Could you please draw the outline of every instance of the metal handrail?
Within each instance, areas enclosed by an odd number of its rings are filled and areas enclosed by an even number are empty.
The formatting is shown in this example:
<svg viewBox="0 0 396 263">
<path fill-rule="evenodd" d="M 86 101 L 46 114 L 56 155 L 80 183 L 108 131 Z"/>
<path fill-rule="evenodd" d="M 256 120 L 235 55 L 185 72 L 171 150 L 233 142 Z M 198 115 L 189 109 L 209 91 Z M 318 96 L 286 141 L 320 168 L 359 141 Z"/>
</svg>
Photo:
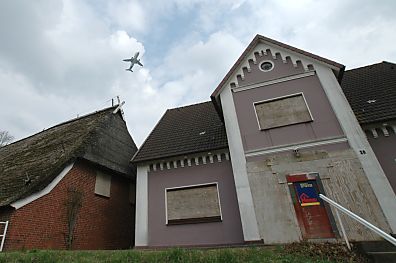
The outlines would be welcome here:
<svg viewBox="0 0 396 263">
<path fill-rule="evenodd" d="M 374 232 L 376 233 L 395 246 L 396 246 L 396 239 L 382 230 L 367 221 L 350 211 L 334 201 L 327 197 L 322 194 L 319 194 L 319 197 L 331 205 L 336 208 L 337 217 L 339 221 L 343 235 L 349 249 L 350 249 L 350 245 L 347 238 L 343 224 L 339 215 L 338 210 L 349 216 L 357 221 Z"/>
<path fill-rule="evenodd" d="M 0 222 L 0 224 L 4 224 L 5 225 L 4 227 L 4 231 L 2 235 L 0 235 L 1 239 L 0 246 L 0 252 L 2 252 L 3 248 L 6 235 L 9 222 L 10 221 L 6 221 L 4 222 Z"/>
</svg>

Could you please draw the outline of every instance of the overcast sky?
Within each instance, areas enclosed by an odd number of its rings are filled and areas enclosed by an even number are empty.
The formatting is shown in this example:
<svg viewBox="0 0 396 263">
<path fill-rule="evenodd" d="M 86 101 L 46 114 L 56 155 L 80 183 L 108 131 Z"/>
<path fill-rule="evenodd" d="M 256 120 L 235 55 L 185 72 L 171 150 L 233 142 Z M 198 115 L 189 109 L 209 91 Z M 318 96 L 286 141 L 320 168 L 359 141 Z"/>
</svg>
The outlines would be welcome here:
<svg viewBox="0 0 396 263">
<path fill-rule="evenodd" d="M 0 7 L 0 130 L 8 130 L 17 140 L 67 120 L 111 105 L 111 98 L 118 95 L 126 102 L 124 109 L 128 128 L 138 146 L 142 143 L 167 108 L 175 107 L 209 100 L 210 94 L 257 33 L 339 62 L 349 69 L 383 61 L 396 62 L 396 15 L 396 1 L 341 0 L 323 1 L 306 0 L 270 1 L 216 0 L 168 0 L 164 1 L 50 0 L 2 0 Z M 143 68 L 135 67 L 133 74 L 124 70 L 129 66 L 122 59 L 132 56 L 135 51 L 140 51 Z"/>
</svg>

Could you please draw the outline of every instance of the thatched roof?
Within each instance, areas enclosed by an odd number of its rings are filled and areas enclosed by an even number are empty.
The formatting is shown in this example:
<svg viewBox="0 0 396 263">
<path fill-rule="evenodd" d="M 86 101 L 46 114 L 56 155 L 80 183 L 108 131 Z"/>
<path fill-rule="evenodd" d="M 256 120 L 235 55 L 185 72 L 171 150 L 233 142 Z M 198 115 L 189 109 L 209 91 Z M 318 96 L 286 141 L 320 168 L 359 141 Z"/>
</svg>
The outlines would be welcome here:
<svg viewBox="0 0 396 263">
<path fill-rule="evenodd" d="M 126 125 L 119 112 L 113 115 L 114 106 L 85 116 L 62 123 L 34 135 L 0 148 L 0 206 L 5 206 L 43 189 L 63 170 L 66 165 L 78 159 L 84 159 L 103 167 L 109 169 L 122 176 L 134 178 L 136 172 L 130 164 L 129 160 L 137 150 L 136 146 L 128 132 Z"/>
</svg>

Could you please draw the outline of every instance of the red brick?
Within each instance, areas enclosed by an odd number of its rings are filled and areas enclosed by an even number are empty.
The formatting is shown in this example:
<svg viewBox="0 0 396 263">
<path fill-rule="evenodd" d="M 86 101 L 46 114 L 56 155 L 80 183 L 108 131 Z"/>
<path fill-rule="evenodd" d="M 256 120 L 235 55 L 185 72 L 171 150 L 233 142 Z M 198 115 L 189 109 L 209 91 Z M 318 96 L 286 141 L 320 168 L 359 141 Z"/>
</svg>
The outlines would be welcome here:
<svg viewBox="0 0 396 263">
<path fill-rule="evenodd" d="M 16 210 L 0 210 L 0 220 L 10 220 L 4 250 L 31 249 L 35 248 L 42 249 L 66 249 L 67 218 L 66 213 L 67 209 L 68 191 L 71 187 L 82 193 L 82 205 L 77 216 L 72 249 L 123 249 L 133 247 L 134 233 L 134 206 L 129 203 L 129 180 L 118 175 L 113 175 L 111 181 L 111 191 L 110 198 L 99 196 L 94 193 L 95 188 L 96 172 L 99 168 L 83 161 L 77 161 L 69 172 L 50 193 Z"/>
</svg>

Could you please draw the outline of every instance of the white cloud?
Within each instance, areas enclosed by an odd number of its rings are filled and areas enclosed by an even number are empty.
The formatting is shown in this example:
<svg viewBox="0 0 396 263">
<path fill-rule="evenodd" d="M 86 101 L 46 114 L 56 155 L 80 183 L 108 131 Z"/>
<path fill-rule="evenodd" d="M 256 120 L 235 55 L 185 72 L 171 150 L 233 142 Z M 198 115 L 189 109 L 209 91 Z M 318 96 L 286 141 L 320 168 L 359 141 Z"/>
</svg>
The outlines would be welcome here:
<svg viewBox="0 0 396 263">
<path fill-rule="evenodd" d="M 145 11 L 141 5 L 141 1 L 130 0 L 126 1 L 127 0 L 122 0 L 120 1 L 112 1 L 108 3 L 108 14 L 113 22 L 119 27 L 124 28 L 128 30 L 135 31 L 141 31 L 145 30 L 147 26 L 147 22 L 146 17 L 151 14 L 145 12 Z"/>
<path fill-rule="evenodd" d="M 2 115 L 0 119 L 0 128 L 8 130 L 18 139 L 76 116 L 90 112 L 109 105 L 106 101 L 123 90 L 117 90 L 117 83 L 121 83 L 129 87 L 125 80 L 129 82 L 132 75 L 128 75 L 124 70 L 128 65 L 121 59 L 131 56 L 133 51 L 138 50 L 144 55 L 144 46 L 123 30 L 112 31 L 90 7 L 83 2 L 77 1 L 66 1 L 61 3 L 57 17 L 52 18 L 50 25 L 41 26 L 39 15 L 30 17 L 28 21 L 19 21 L 23 24 L 30 22 L 36 33 L 29 41 L 38 45 L 23 44 L 21 51 L 27 55 L 21 58 L 19 48 L 5 48 L 5 43 L 0 44 L 0 92 L 7 102 L 0 104 Z M 140 86 L 147 86 L 146 82 L 151 80 L 149 72 L 136 70 L 133 75 L 133 92 L 140 93 Z M 19 35 L 6 39 L 11 43 L 19 43 Z M 20 12 L 24 14 L 26 7 L 20 6 Z"/>
<path fill-rule="evenodd" d="M 18 138 L 27 136 L 33 133 L 38 132 L 55 124 L 54 123 L 63 121 L 75 117 L 77 113 L 73 110 L 80 104 L 83 104 L 83 101 L 77 97 L 66 97 L 40 93 L 29 80 L 21 74 L 4 70 L 0 70 L 0 82 L 2 86 L 1 93 L 2 100 L 0 114 L 0 130 L 8 130 Z"/>
<path fill-rule="evenodd" d="M 0 106 L 0 129 L 9 130 L 17 139 L 47 127 L 84 113 L 110 105 L 108 100 L 117 94 L 126 101 L 125 110 L 128 127 L 137 144 L 141 143 L 167 108 L 208 100 L 211 93 L 254 36 L 258 33 L 276 39 L 347 65 L 348 67 L 365 65 L 383 60 L 396 61 L 396 52 L 393 46 L 396 34 L 396 19 L 393 14 L 396 4 L 392 1 L 385 1 L 380 4 L 369 1 L 320 1 L 306 0 L 302 3 L 294 1 L 223 0 L 214 2 L 207 0 L 136 1 L 116 0 L 110 1 L 43 0 L 34 2 L 2 1 L 0 5 L 0 31 L 2 38 L 0 45 L 0 90 L 2 102 Z M 144 67 L 135 66 L 133 74 L 124 70 L 128 66 L 122 59 L 131 56 L 134 51 L 139 51 Z"/>
<path fill-rule="evenodd" d="M 396 54 L 392 45 L 396 35 L 396 27 L 392 26 L 396 23 L 396 17 L 390 12 L 396 8 L 396 1 L 387 1 L 380 4 L 370 1 L 344 1 L 340 0 L 330 1 L 319 1 L 305 0 L 304 2 L 291 0 L 283 1 L 271 0 L 264 3 L 260 1 L 249 1 L 245 3 L 248 8 L 249 15 L 238 13 L 225 23 L 226 30 L 246 42 L 250 41 L 254 35 L 258 33 L 327 58 L 335 60 L 351 68 L 379 62 L 385 59 L 396 61 Z"/>
<path fill-rule="evenodd" d="M 228 70 L 238 57 L 243 50 L 244 46 L 239 39 L 228 33 L 219 31 L 210 35 L 206 41 L 195 41 L 195 39 L 188 39 L 172 48 L 164 59 L 164 63 L 166 71 L 156 73 L 160 75 L 173 76 L 181 76 L 201 70 L 212 76 L 224 73 Z"/>
<path fill-rule="evenodd" d="M 187 39 L 182 43 L 172 48 L 164 58 L 164 62 L 152 72 L 148 68 L 143 68 L 139 70 L 137 75 L 131 74 L 122 75 L 113 86 L 113 91 L 122 96 L 127 102 L 125 108 L 125 113 L 130 131 L 137 143 L 140 144 L 145 138 L 168 107 L 169 108 L 209 100 L 210 95 L 222 77 L 231 66 L 236 59 L 243 48 L 242 43 L 230 35 L 222 32 L 218 32 L 211 35 L 206 42 L 202 41 L 197 43 Z"/>
</svg>

